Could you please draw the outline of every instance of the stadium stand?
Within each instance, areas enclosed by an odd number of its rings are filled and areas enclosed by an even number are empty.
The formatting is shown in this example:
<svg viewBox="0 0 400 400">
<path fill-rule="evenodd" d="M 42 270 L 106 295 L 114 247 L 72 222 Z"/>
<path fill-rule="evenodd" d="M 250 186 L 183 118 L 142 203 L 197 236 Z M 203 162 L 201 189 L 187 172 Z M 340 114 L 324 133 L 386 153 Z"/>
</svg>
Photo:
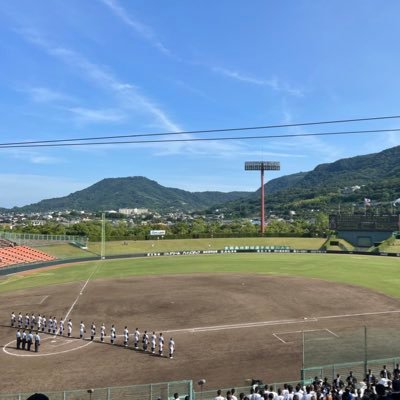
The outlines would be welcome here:
<svg viewBox="0 0 400 400">
<path fill-rule="evenodd" d="M 33 263 L 45 261 L 50 261 L 55 259 L 55 258 L 41 251 L 25 246 L 15 246 L 12 244 L 5 247 L 0 247 L 0 268 L 18 264 L 29 263 Z"/>
</svg>

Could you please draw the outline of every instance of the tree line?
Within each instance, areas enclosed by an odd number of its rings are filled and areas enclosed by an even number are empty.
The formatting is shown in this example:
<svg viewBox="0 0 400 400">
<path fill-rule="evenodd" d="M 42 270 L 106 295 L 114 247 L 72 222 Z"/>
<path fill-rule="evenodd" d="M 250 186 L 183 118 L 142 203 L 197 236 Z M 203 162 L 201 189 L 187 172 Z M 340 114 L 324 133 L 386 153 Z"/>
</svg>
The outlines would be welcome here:
<svg viewBox="0 0 400 400">
<path fill-rule="evenodd" d="M 162 223 L 132 224 L 122 220 L 116 221 L 107 221 L 105 225 L 105 232 L 107 240 L 141 240 L 150 239 L 150 230 L 165 230 L 165 238 L 191 238 L 212 237 L 259 236 L 259 226 L 247 220 L 236 220 L 228 222 L 220 221 L 208 221 L 202 218 L 196 218 L 189 221 L 181 221 L 170 225 Z M 321 213 L 317 213 L 314 217 L 308 220 L 300 219 L 293 221 L 278 220 L 269 220 L 265 236 L 303 236 L 307 237 L 324 236 L 328 235 L 328 215 Z M 99 220 L 83 221 L 75 224 L 67 225 L 51 221 L 39 226 L 28 223 L 24 226 L 13 227 L 12 232 L 21 233 L 29 233 L 59 235 L 75 235 L 88 237 L 90 241 L 100 241 L 102 226 L 100 219 Z M 3 228 L 7 231 L 11 229 Z"/>
</svg>

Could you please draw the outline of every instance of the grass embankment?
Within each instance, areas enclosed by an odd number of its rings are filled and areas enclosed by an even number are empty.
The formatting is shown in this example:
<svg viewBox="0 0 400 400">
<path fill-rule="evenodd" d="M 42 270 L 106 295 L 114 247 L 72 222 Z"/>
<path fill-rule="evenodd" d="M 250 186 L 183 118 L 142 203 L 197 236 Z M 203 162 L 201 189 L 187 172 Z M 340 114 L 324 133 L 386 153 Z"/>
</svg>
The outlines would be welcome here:
<svg viewBox="0 0 400 400">
<path fill-rule="evenodd" d="M 400 253 L 400 239 L 396 239 L 390 244 L 384 244 L 380 247 L 380 251 L 387 252 L 396 253 Z"/>
<path fill-rule="evenodd" d="M 352 251 L 354 250 L 354 246 L 350 243 L 343 239 L 334 238 L 336 239 L 328 240 L 327 243 L 327 247 L 326 245 L 327 250 L 344 251 Z M 338 245 L 333 245 L 329 244 L 332 242 L 338 242 Z"/>
<path fill-rule="evenodd" d="M 400 264 L 398 258 L 387 258 L 372 256 L 350 255 L 304 254 L 268 253 L 270 254 L 234 254 L 199 256 L 166 257 L 85 262 L 71 266 L 47 270 L 26 274 L 13 275 L 0 282 L 0 292 L 5 292 L 21 289 L 86 280 L 97 266 L 101 265 L 92 279 L 99 279 L 122 278 L 126 276 L 207 273 L 254 273 L 315 278 L 342 283 L 352 284 L 365 287 L 391 296 L 400 298 Z M 315 290 L 316 296 L 323 296 L 316 283 L 310 281 L 310 290 Z"/>
<path fill-rule="evenodd" d="M 225 246 L 289 246 L 294 249 L 319 249 L 326 240 L 322 238 L 286 238 L 280 237 L 267 238 L 255 237 L 251 238 L 247 237 L 245 238 L 218 238 L 196 239 L 155 240 L 133 241 L 114 241 L 106 242 L 106 255 L 130 254 L 137 253 L 162 252 L 186 250 L 213 250 L 224 249 Z M 68 244 L 60 245 L 61 244 L 38 247 L 47 253 L 61 259 L 85 257 L 93 256 L 93 253 L 100 254 L 101 250 L 101 243 L 97 242 L 89 243 L 89 251 L 82 250 L 77 247 Z"/>
</svg>

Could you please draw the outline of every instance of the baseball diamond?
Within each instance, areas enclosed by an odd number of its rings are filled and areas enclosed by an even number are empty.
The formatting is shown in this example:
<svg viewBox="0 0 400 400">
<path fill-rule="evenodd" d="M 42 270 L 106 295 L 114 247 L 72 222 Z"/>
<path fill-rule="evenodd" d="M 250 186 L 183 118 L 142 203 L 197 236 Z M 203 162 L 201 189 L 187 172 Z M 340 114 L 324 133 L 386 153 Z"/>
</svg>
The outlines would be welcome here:
<svg viewBox="0 0 400 400">
<path fill-rule="evenodd" d="M 279 382 L 299 379 L 302 345 L 301 331 L 316 333 L 320 344 L 339 337 L 341 329 L 364 326 L 386 328 L 399 327 L 400 302 L 398 298 L 368 288 L 369 282 L 360 278 L 373 272 L 369 264 L 377 262 L 371 257 L 353 258 L 349 256 L 315 255 L 230 255 L 131 260 L 101 261 L 14 275 L 0 281 L 0 313 L 1 317 L 0 338 L 3 350 L 0 354 L 0 370 L 3 392 L 37 391 L 138 384 L 176 380 L 205 378 L 209 387 L 243 385 L 246 378 L 261 378 L 267 382 Z M 72 337 L 49 334 L 43 334 L 39 353 L 16 350 L 15 329 L 10 327 L 9 316 L 12 311 L 56 316 L 73 322 Z M 163 334 L 165 338 L 164 356 L 134 349 L 133 333 L 137 327 L 142 332 Z M 388 272 L 381 275 L 383 282 L 399 267 L 395 261 L 383 257 L 379 262 Z M 176 349 L 172 360 L 168 359 L 168 340 L 174 338 Z M 116 330 L 115 344 L 111 346 L 109 333 L 113 323 Z M 91 342 L 90 326 L 93 321 L 99 328 Z M 79 323 L 85 322 L 87 332 L 79 339 Z M 126 325 L 131 335 L 125 348 L 123 334 Z M 106 330 L 105 342 L 100 341 L 100 327 L 104 323 Z M 369 284 L 380 289 L 381 282 L 375 280 Z M 328 272 L 332 265 L 336 265 L 336 275 Z"/>
</svg>

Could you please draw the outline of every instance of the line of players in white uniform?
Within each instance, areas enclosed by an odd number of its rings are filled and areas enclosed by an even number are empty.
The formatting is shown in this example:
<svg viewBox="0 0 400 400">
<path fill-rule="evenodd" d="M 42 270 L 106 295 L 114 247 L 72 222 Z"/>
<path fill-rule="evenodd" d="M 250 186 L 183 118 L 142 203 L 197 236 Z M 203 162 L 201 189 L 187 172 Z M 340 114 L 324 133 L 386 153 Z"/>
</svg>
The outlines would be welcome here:
<svg viewBox="0 0 400 400">
<path fill-rule="evenodd" d="M 71 338 L 73 324 L 70 318 L 66 324 L 62 317 L 58 322 L 56 317 L 51 316 L 47 319 L 45 315 L 39 314 L 37 319 L 33 312 L 31 315 L 26 314 L 24 318 L 21 312 L 17 316 L 12 311 L 10 323 L 11 327 L 16 327 L 35 330 L 51 334 L 63 336 L 65 331 L 65 326 L 67 329 L 67 336 Z M 164 338 L 162 332 L 157 336 L 154 330 L 150 336 L 146 330 L 142 335 L 137 327 L 133 334 L 133 345 L 135 350 L 139 350 L 139 342 L 144 352 L 150 350 L 151 354 L 156 354 L 156 345 L 158 348 L 158 355 L 163 357 L 164 345 Z M 169 357 L 172 360 L 175 349 L 175 342 L 171 336 L 168 343 Z M 126 325 L 123 332 L 124 343 L 124 347 L 129 347 L 130 334 Z M 115 344 L 117 336 L 114 324 L 110 327 L 110 343 Z M 106 334 L 106 328 L 104 322 L 100 328 L 100 342 L 104 342 Z M 93 321 L 90 327 L 90 340 L 93 341 L 96 335 L 96 326 Z M 80 338 L 83 339 L 86 332 L 85 325 L 82 320 L 79 326 Z"/>
</svg>

